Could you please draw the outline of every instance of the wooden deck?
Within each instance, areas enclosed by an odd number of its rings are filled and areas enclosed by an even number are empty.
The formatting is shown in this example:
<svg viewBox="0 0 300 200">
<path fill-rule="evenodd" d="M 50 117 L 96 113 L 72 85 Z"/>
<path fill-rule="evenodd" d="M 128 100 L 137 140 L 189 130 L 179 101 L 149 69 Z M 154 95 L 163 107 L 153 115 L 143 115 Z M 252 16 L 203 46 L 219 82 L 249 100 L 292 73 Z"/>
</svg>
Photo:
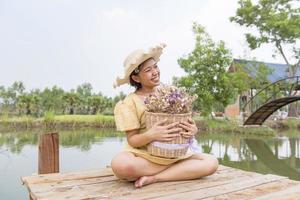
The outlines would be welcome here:
<svg viewBox="0 0 300 200">
<path fill-rule="evenodd" d="M 300 199 L 300 182 L 291 180 L 285 177 L 270 174 L 266 175 L 244 171 L 223 166 L 220 166 L 218 170 L 214 175 L 197 180 L 187 181 L 169 182 L 157 183 L 146 186 L 140 189 L 135 189 L 133 183 L 119 180 L 113 175 L 111 169 L 107 168 L 102 170 L 65 173 L 60 173 L 41 175 L 35 175 L 21 178 L 22 182 L 27 186 L 31 198 L 35 200 L 57 200 L 64 199 L 73 200 L 84 199 L 88 200 L 95 199 L 119 199 L 138 200 L 143 199 L 180 200 L 184 199 L 188 200 L 199 199 L 231 199 L 257 199 L 261 200 L 278 199 L 282 200 L 287 199 Z"/>
</svg>

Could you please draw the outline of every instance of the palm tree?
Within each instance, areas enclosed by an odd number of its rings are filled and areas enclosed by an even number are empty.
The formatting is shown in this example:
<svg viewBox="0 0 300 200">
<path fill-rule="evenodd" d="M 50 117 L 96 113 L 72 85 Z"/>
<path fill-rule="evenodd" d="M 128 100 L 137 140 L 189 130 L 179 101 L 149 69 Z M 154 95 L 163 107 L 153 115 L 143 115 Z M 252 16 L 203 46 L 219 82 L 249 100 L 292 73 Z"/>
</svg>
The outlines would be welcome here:
<svg viewBox="0 0 300 200">
<path fill-rule="evenodd" d="M 64 94 L 62 98 L 64 102 L 65 106 L 66 104 L 67 109 L 69 109 L 69 114 L 72 115 L 75 113 L 75 109 L 76 105 L 78 105 L 80 102 L 80 98 L 78 94 L 73 91 L 69 92 L 68 92 Z"/>
<path fill-rule="evenodd" d="M 78 108 L 80 113 L 84 113 L 85 114 L 89 113 L 89 110 L 90 108 L 88 104 L 88 99 L 92 94 L 92 89 L 93 89 L 91 84 L 89 83 L 83 83 L 77 87 L 76 92 L 79 96 L 81 100 L 80 103 L 81 104 L 77 106 L 80 108 Z"/>
<path fill-rule="evenodd" d="M 64 90 L 60 88 L 57 86 L 53 86 L 51 89 L 47 88 L 44 89 L 39 95 L 41 98 L 41 105 L 43 110 L 46 111 L 53 111 L 56 113 L 63 113 L 64 106 L 63 95 L 65 94 Z"/>
<path fill-rule="evenodd" d="M 105 102 L 104 103 L 104 98 L 102 96 L 94 95 L 92 97 L 91 95 L 88 99 L 88 106 L 91 110 L 91 114 L 95 115 L 99 111 L 101 104 L 102 106 Z"/>
<path fill-rule="evenodd" d="M 40 101 L 40 97 L 36 95 L 27 93 L 23 93 L 25 94 L 20 95 L 17 97 L 19 112 L 20 113 L 23 111 L 21 110 L 25 110 L 25 114 L 27 115 L 31 115 L 33 110 L 36 114 L 38 111 Z"/>
</svg>

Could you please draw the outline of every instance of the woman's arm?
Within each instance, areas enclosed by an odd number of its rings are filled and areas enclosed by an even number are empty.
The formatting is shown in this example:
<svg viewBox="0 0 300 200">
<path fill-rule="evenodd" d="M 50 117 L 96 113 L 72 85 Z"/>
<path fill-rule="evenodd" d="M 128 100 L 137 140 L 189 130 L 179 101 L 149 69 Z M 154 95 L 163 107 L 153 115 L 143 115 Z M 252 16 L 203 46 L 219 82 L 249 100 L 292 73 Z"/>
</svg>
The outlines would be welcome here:
<svg viewBox="0 0 300 200">
<path fill-rule="evenodd" d="M 145 145 L 151 142 L 152 141 L 151 137 L 148 136 L 150 135 L 143 133 L 144 134 L 139 134 L 139 130 L 138 129 L 134 129 L 136 130 L 126 131 L 127 140 L 129 145 L 133 147 L 140 147 Z"/>
<path fill-rule="evenodd" d="M 126 131 L 127 140 L 130 146 L 135 147 L 139 147 L 144 146 L 149 143 L 153 141 L 170 141 L 174 139 L 175 137 L 179 136 L 179 132 L 182 128 L 176 128 L 176 127 L 179 123 L 176 122 L 168 125 L 161 125 L 165 123 L 165 121 L 163 121 L 155 124 L 152 128 L 141 134 L 139 133 L 139 129 L 132 130 L 128 131 Z"/>
</svg>

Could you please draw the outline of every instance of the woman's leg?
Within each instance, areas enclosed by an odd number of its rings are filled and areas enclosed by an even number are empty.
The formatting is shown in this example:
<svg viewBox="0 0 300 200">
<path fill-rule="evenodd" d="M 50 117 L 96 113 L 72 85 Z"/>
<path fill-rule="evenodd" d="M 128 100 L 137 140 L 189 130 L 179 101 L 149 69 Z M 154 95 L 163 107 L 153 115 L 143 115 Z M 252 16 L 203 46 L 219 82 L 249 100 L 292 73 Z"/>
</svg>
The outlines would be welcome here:
<svg viewBox="0 0 300 200">
<path fill-rule="evenodd" d="M 187 159 L 178 162 L 172 165 L 168 168 L 156 174 L 151 176 L 147 176 L 147 175 L 141 177 L 135 182 L 135 186 L 137 187 L 141 187 L 155 182 L 172 181 L 183 180 L 189 180 L 199 178 L 213 174 L 217 169 L 218 167 L 218 160 L 214 157 L 212 155 L 206 154 L 194 154 L 194 155 Z"/>
<path fill-rule="evenodd" d="M 114 173 L 117 177 L 121 179 L 125 179 L 129 181 L 134 181 L 143 176 L 149 176 L 154 175 L 164 170 L 170 166 L 171 165 L 168 166 L 156 164 L 145 159 L 144 158 L 135 156 L 133 153 L 129 152 L 121 152 L 112 159 L 111 164 L 112 169 Z"/>
</svg>

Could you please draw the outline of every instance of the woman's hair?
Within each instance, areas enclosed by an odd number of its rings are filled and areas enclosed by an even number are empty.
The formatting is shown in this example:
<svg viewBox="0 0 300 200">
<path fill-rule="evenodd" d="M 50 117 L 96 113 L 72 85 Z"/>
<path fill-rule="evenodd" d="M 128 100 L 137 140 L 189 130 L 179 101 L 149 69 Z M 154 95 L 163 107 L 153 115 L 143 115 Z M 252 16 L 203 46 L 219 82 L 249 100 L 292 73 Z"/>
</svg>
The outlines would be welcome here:
<svg viewBox="0 0 300 200">
<path fill-rule="evenodd" d="M 139 83 L 133 80 L 132 77 L 134 75 L 138 75 L 139 71 L 140 70 L 134 70 L 130 75 L 130 85 L 136 88 L 136 90 L 139 90 L 141 87 L 142 89 L 142 87 L 141 83 Z M 140 67 L 135 68 L 137 69 Z"/>
<path fill-rule="evenodd" d="M 154 58 L 152 58 L 152 57 L 148 59 L 143 62 L 131 73 L 129 77 L 130 83 L 130 85 L 136 88 L 136 90 L 138 90 L 142 88 L 142 87 L 141 83 L 139 83 L 133 80 L 132 77 L 134 75 L 138 75 L 140 71 L 143 64 L 147 61 Z"/>
</svg>

